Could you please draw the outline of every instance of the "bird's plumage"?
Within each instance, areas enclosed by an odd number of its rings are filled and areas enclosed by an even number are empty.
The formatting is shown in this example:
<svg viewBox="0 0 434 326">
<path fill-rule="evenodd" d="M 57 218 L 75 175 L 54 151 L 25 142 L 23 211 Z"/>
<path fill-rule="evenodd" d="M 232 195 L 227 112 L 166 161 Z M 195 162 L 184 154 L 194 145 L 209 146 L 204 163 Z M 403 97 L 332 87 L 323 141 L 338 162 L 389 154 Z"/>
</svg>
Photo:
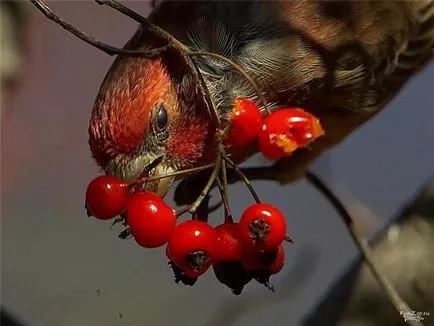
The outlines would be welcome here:
<svg viewBox="0 0 434 326">
<path fill-rule="evenodd" d="M 163 1 L 156 6 L 149 16 L 150 21 L 167 31 L 192 50 L 213 52 L 229 58 L 238 64 L 255 80 L 272 109 L 285 106 L 302 106 L 319 117 L 327 134 L 313 143 L 310 151 L 302 151 L 282 160 L 281 165 L 285 166 L 282 181 L 286 182 L 292 172 L 304 171 L 310 162 L 328 148 L 343 140 L 354 130 L 378 113 L 414 74 L 432 59 L 434 42 L 434 1 L 428 0 L 414 1 L 343 1 L 300 0 L 296 1 Z M 222 116 L 231 108 L 234 98 L 242 96 L 258 101 L 258 97 L 248 82 L 224 62 L 208 57 L 194 57 L 194 61 L 205 80 L 208 88 Z M 196 145 L 195 159 L 184 158 L 179 162 L 188 162 L 189 166 L 203 164 L 209 147 L 191 143 L 199 140 L 188 137 L 190 129 L 178 133 L 177 148 L 183 142 L 185 149 Z M 104 82 L 99 98 L 104 97 L 104 88 L 117 86 L 119 77 L 111 72 L 119 69 L 119 65 L 128 65 L 143 59 L 121 57 L 117 59 Z M 150 39 L 145 27 L 140 27 L 127 45 L 137 49 L 162 46 Z M 204 126 L 197 114 L 192 116 L 191 105 L 177 105 L 174 110 L 178 110 L 179 124 L 184 119 L 197 118 L 198 125 Z M 253 146 L 237 152 L 236 159 L 240 162 L 258 150 Z M 155 90 L 149 87 L 140 91 L 141 97 L 151 93 L 155 95 Z M 143 113 L 143 119 L 149 119 L 148 112 L 152 109 L 148 106 Z M 153 65 L 153 59 L 146 59 L 146 69 Z M 144 74 L 142 78 L 161 78 Z M 94 112 L 101 110 L 97 102 Z M 173 91 L 182 93 L 182 88 Z"/>
<path fill-rule="evenodd" d="M 433 23 L 434 1 L 325 1 L 299 0 L 295 1 L 195 1 L 179 2 L 163 1 L 150 16 L 151 20 L 171 33 L 194 50 L 216 52 L 236 61 L 258 82 L 271 105 L 302 105 L 309 108 L 325 110 L 324 106 L 356 110 L 374 111 L 381 108 L 381 103 L 416 71 L 432 54 L 434 41 Z M 215 59 L 195 59 L 206 76 L 217 103 L 225 103 L 230 96 L 244 95 L 256 96 L 249 85 L 227 65 Z"/>
</svg>

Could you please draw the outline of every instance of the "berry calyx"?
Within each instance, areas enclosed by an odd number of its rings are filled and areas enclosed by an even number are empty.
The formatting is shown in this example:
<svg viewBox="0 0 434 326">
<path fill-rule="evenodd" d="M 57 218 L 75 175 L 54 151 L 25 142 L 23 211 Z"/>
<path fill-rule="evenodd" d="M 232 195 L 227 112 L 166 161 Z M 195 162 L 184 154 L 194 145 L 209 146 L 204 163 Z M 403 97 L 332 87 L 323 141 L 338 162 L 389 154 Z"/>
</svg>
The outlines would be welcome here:
<svg viewBox="0 0 434 326">
<path fill-rule="evenodd" d="M 258 142 L 260 150 L 265 157 L 272 160 L 276 160 L 292 154 L 296 150 L 301 147 L 305 147 L 320 136 L 324 135 L 324 131 L 318 119 L 313 115 L 299 108 L 284 108 L 273 112 L 273 113 L 265 118 L 261 129 L 258 135 Z"/>
<path fill-rule="evenodd" d="M 215 261 L 236 261 L 241 260 L 244 252 L 244 247 L 241 236 L 240 228 L 238 223 L 223 223 L 223 224 L 216 226 L 215 230 L 217 234 L 217 245 L 215 253 Z"/>
<path fill-rule="evenodd" d="M 175 279 L 175 283 L 178 284 L 181 282 L 185 285 L 192 286 L 196 283 L 198 278 L 194 276 L 191 276 L 187 275 L 185 271 L 184 271 L 176 265 L 173 261 L 169 261 L 169 266 L 171 267 L 174 274 Z"/>
<path fill-rule="evenodd" d="M 196 283 L 197 279 L 197 277 L 190 277 L 180 268 L 172 261 L 172 259 L 171 255 L 169 251 L 169 247 L 167 245 L 165 250 L 167 258 L 169 259 L 169 263 L 168 264 L 171 268 L 174 274 L 175 279 L 175 283 L 178 284 L 181 282 L 185 285 L 192 286 Z"/>
<path fill-rule="evenodd" d="M 174 230 L 168 242 L 168 247 L 167 249 L 174 264 L 184 271 L 185 274 L 190 277 L 196 278 L 206 272 L 213 262 L 217 245 L 217 233 L 212 227 L 205 222 L 197 220 L 189 220 L 181 223 Z"/>
<path fill-rule="evenodd" d="M 214 273 L 217 279 L 223 284 L 230 288 L 235 295 L 240 295 L 245 285 L 249 283 L 252 279 L 252 277 L 246 270 L 240 261 L 222 261 L 214 264 L 213 267 Z"/>
<path fill-rule="evenodd" d="M 85 197 L 86 207 L 88 214 L 102 220 L 109 220 L 120 214 L 124 209 L 126 205 L 129 193 L 128 185 L 116 177 L 107 175 L 101 175 L 92 180 L 89 184 L 87 188 Z"/>
<path fill-rule="evenodd" d="M 136 191 L 128 200 L 126 211 L 126 221 L 131 230 L 131 234 L 139 245 L 146 248 L 154 248 L 162 246 L 167 242 L 175 228 L 176 224 L 176 212 L 169 206 L 157 195 L 153 193 L 145 191 Z"/>
<path fill-rule="evenodd" d="M 242 263 L 244 267 L 253 278 L 260 283 L 266 285 L 270 290 L 274 291 L 273 287 L 269 284 L 270 276 L 276 274 L 281 271 L 285 263 L 285 252 L 282 244 L 275 249 L 271 251 L 267 252 L 257 253 L 259 252 L 251 252 L 247 251 L 243 257 Z"/>
<path fill-rule="evenodd" d="M 258 252 L 263 251 L 270 251 L 276 248 L 284 241 L 286 233 L 286 221 L 284 216 L 278 209 L 271 205 L 263 203 L 258 203 L 253 205 L 252 205 L 245 210 L 240 219 L 239 224 L 242 239 L 245 246 L 250 250 Z"/>
<path fill-rule="evenodd" d="M 245 146 L 255 140 L 262 126 L 262 115 L 257 105 L 253 102 L 244 98 L 237 98 L 231 113 L 231 128 L 229 137 L 225 143 L 225 144 L 233 146 Z"/>
</svg>

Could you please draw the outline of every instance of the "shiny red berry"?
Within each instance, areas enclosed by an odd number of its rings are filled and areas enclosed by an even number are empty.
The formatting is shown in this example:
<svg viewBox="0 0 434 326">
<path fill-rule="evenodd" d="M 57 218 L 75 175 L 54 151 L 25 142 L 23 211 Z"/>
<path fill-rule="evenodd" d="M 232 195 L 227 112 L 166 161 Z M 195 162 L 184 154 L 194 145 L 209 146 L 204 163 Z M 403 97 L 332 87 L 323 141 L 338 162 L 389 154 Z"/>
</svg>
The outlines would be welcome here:
<svg viewBox="0 0 434 326">
<path fill-rule="evenodd" d="M 217 233 L 210 225 L 205 222 L 197 220 L 189 220 L 181 223 L 174 230 L 168 242 L 168 246 L 167 250 L 173 262 L 190 277 L 196 278 L 206 272 L 213 262 L 217 245 Z"/>
<path fill-rule="evenodd" d="M 153 193 L 145 191 L 136 191 L 129 199 L 127 203 L 126 214 L 126 221 L 131 230 L 131 233 L 138 244 L 143 247 L 148 248 L 155 248 L 164 245 L 168 240 L 175 228 L 176 224 L 176 212 L 169 206 L 157 195 Z"/>
<path fill-rule="evenodd" d="M 85 197 L 86 203 L 86 207 L 90 214 L 98 219 L 105 220 L 113 218 L 121 213 L 124 209 L 126 205 L 129 193 L 128 185 L 116 177 L 107 175 L 103 175 L 97 177 L 90 182 L 87 188 Z"/>
<path fill-rule="evenodd" d="M 276 249 L 266 252 L 260 252 L 246 251 L 243 256 L 242 263 L 248 272 L 254 271 L 267 271 L 271 274 L 276 274 L 283 268 L 285 261 L 285 252 L 283 246 L 279 245 Z"/>
<path fill-rule="evenodd" d="M 288 109 L 279 109 L 264 119 L 261 130 L 258 135 L 258 141 L 260 150 L 266 158 L 274 160 L 290 155 L 298 148 L 304 147 L 317 138 L 323 135 L 324 132 L 318 119 L 310 113 L 298 108 L 292 108 Z"/>
<path fill-rule="evenodd" d="M 215 261 L 236 261 L 241 260 L 244 252 L 244 245 L 242 241 L 241 236 L 240 228 L 238 223 L 223 223 L 223 224 L 216 226 L 215 230 L 217 234 L 217 247 L 215 253 Z"/>
<path fill-rule="evenodd" d="M 284 109 L 287 116 L 286 120 L 292 122 L 292 132 L 296 141 L 300 147 L 304 147 L 319 137 L 324 135 L 324 131 L 320 123 L 319 119 L 310 113 L 300 108 L 293 108 L 289 109 Z"/>
<path fill-rule="evenodd" d="M 263 203 L 259 203 L 248 207 L 241 216 L 239 223 L 242 239 L 244 244 L 248 249 L 256 252 L 273 250 L 277 247 L 284 241 L 286 233 L 286 220 L 282 212 L 273 206 Z"/>
<path fill-rule="evenodd" d="M 252 101 L 242 98 L 237 98 L 231 113 L 231 126 L 230 135 L 228 139 L 225 143 L 232 146 L 245 146 L 255 140 L 262 126 L 262 115 L 257 105 Z"/>
<path fill-rule="evenodd" d="M 190 277 L 180 268 L 175 264 L 173 263 L 172 258 L 172 257 L 169 251 L 168 246 L 166 246 L 166 250 L 165 251 L 166 255 L 169 260 L 169 265 L 171 268 L 174 274 L 175 281 L 177 284 L 181 282 L 185 285 L 193 286 L 196 282 L 198 278 L 193 274 L 195 273 L 190 273 Z"/>
</svg>

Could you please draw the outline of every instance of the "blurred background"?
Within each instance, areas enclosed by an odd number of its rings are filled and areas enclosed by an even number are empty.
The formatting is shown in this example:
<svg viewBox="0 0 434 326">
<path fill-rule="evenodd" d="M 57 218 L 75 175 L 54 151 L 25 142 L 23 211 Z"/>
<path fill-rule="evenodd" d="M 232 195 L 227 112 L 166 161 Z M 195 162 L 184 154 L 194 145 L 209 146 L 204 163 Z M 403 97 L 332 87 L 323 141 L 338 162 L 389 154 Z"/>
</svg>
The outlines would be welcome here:
<svg viewBox="0 0 434 326">
<path fill-rule="evenodd" d="M 88 148 L 87 126 L 91 108 L 101 82 L 113 59 L 69 34 L 47 19 L 37 10 L 24 2 L 2 1 L 1 42 L 2 95 L 1 105 L 1 303 L 4 314 L 16 319 L 15 325 L 52 326 L 146 325 L 150 326 L 285 325 L 302 325 L 322 300 L 356 262 L 357 251 L 340 219 L 326 200 L 304 181 L 284 187 L 271 182 L 255 182 L 255 186 L 262 199 L 280 207 L 288 215 L 288 231 L 297 241 L 289 248 L 285 270 L 271 279 L 277 291 L 271 294 L 260 285 L 249 285 L 242 296 L 235 297 L 209 273 L 192 288 L 174 284 L 163 250 L 143 250 L 132 241 L 124 241 L 117 238 L 119 229 L 110 230 L 109 224 L 87 218 L 84 209 L 84 192 L 89 181 L 99 173 Z M 423 73 L 412 80 L 386 110 L 312 165 L 312 169 L 324 179 L 350 208 L 369 235 L 373 236 L 400 214 L 404 206 L 415 198 L 434 173 L 434 66 L 430 65 Z M 110 44 L 122 46 L 137 28 L 135 23 L 108 8 L 96 5 L 93 1 L 57 1 L 48 3 L 58 13 L 83 30 Z M 250 199 L 244 187 L 240 184 L 229 188 L 234 215 L 240 214 Z M 145 16 L 151 6 L 147 1 L 124 2 Z M 263 159 L 254 157 L 248 164 L 264 164 Z M 334 324 L 323 319 L 311 325 Z M 212 217 L 220 218 L 221 211 Z"/>
</svg>

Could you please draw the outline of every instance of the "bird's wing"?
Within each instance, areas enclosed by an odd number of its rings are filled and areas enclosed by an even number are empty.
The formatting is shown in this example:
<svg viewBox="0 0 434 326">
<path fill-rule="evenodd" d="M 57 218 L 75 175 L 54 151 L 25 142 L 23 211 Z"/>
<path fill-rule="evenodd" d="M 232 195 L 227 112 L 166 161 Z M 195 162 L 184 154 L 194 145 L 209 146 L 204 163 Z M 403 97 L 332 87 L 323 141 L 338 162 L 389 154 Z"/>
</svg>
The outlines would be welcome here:
<svg viewBox="0 0 434 326">
<path fill-rule="evenodd" d="M 434 31 L 434 0 L 424 1 L 291 1 L 278 3 L 281 18 L 285 24 L 274 24 L 265 29 L 272 9 L 257 10 L 250 12 L 252 24 L 245 30 L 251 34 L 243 38 L 261 40 L 247 44 L 239 58 L 245 69 L 262 83 L 269 94 L 275 94 L 271 101 L 285 101 L 310 107 L 322 106 L 339 107 L 356 111 L 376 111 L 382 108 L 385 101 L 399 91 L 403 84 L 433 57 Z"/>
</svg>

